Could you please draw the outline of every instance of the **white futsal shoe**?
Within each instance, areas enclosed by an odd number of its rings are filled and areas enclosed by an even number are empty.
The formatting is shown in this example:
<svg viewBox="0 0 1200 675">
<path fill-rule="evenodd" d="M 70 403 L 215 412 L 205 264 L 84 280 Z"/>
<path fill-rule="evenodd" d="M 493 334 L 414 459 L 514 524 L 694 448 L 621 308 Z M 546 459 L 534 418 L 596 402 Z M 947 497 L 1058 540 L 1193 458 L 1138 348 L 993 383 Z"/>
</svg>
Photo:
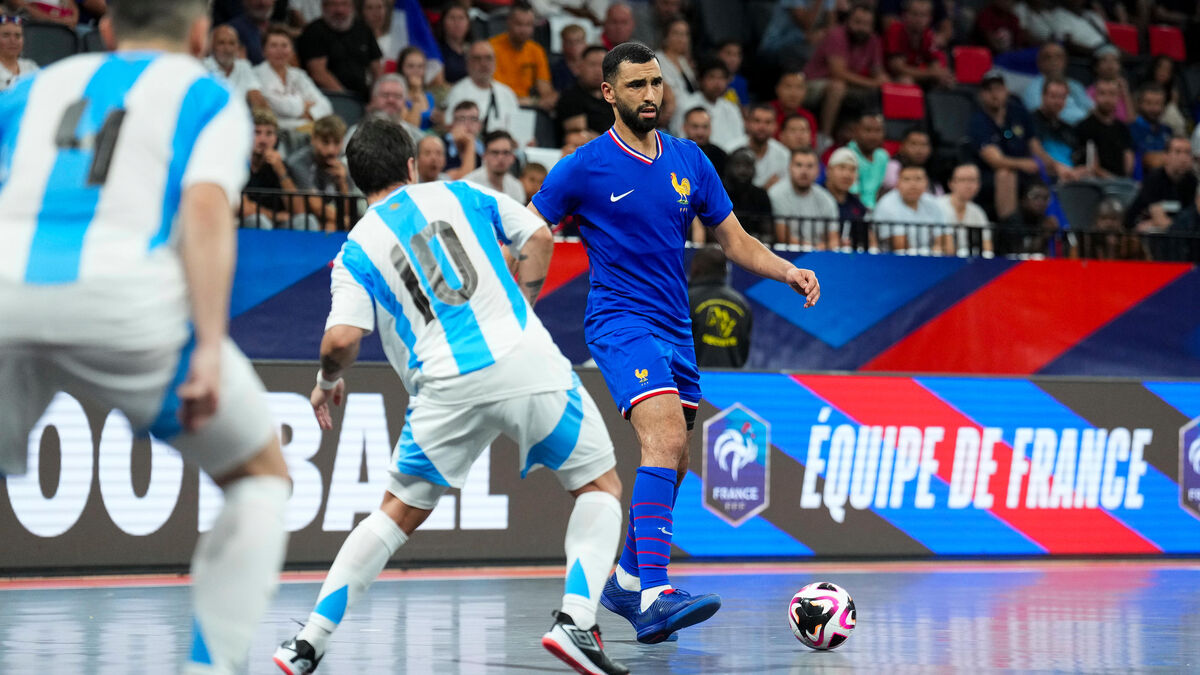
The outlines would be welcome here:
<svg viewBox="0 0 1200 675">
<path fill-rule="evenodd" d="M 273 659 L 275 664 L 287 675 L 309 675 L 314 672 L 321 659 L 315 655 L 315 651 L 310 643 L 294 637 L 280 644 L 275 653 Z"/>
</svg>

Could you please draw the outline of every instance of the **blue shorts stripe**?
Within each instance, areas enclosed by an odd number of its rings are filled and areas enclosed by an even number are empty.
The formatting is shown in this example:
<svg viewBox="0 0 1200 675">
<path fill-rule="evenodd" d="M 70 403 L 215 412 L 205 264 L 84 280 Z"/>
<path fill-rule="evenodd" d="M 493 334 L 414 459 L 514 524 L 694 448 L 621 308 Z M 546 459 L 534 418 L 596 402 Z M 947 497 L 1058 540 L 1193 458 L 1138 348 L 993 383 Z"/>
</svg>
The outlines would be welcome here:
<svg viewBox="0 0 1200 675">
<path fill-rule="evenodd" d="M 179 415 L 181 400 L 178 394 L 178 389 L 185 381 L 190 369 L 190 360 L 195 347 L 195 337 L 193 332 L 182 348 L 175 372 L 167 387 L 162 405 L 158 414 L 147 430 L 157 438 L 165 441 L 174 438 L 182 431 L 182 424 Z"/>
<path fill-rule="evenodd" d="M 49 176 L 31 247 L 24 280 L 30 284 L 60 284 L 74 282 L 78 277 L 84 239 L 99 202 L 102 186 L 90 184 L 88 175 L 94 158 L 93 148 L 85 147 L 60 147 Z M 85 106 L 73 136 L 81 141 L 93 138 L 101 129 L 109 114 L 123 105 L 125 96 L 153 59 L 148 57 L 134 59 L 114 54 L 100 65 L 85 88 L 81 99 Z"/>
<path fill-rule="evenodd" d="M 499 210 L 495 199 L 477 190 L 462 182 L 447 183 L 447 188 L 457 196 L 480 246 L 486 254 L 497 277 L 503 286 L 522 331 L 526 327 L 528 306 L 516 282 L 507 267 L 498 245 L 492 245 L 498 238 L 506 244 L 511 243 L 504 234 L 500 223 Z"/>
<path fill-rule="evenodd" d="M 578 380 L 576 379 L 574 388 L 568 391 L 566 406 L 556 425 L 546 438 L 531 447 L 527 455 L 525 465 L 520 473 L 523 479 L 534 466 L 540 464 L 555 471 L 567 460 L 578 443 L 584 414 Z"/>
<path fill-rule="evenodd" d="M 422 362 L 415 350 L 416 338 L 402 305 L 392 292 L 389 286 L 361 246 L 353 240 L 348 240 L 342 250 L 342 263 L 355 279 L 395 320 L 395 330 L 409 353 L 408 368 L 421 368 Z"/>
<path fill-rule="evenodd" d="M 401 473 L 418 477 L 435 484 L 449 487 L 449 483 L 438 470 L 419 445 L 414 441 L 411 422 L 406 421 L 397 445 L 397 453 L 399 457 L 397 468 Z M 413 410 L 409 409 L 406 415 L 410 420 Z"/>
</svg>

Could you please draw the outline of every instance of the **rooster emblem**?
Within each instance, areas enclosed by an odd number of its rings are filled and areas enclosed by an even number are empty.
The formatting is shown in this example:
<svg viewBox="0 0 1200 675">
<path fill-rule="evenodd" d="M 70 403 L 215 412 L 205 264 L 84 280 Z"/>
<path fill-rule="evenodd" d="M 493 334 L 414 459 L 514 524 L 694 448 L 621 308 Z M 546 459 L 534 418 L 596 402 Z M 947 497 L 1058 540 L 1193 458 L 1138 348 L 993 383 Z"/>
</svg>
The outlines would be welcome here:
<svg viewBox="0 0 1200 675">
<path fill-rule="evenodd" d="M 1188 460 L 1194 472 L 1200 475 L 1200 438 L 1196 438 L 1190 445 L 1188 449 Z"/>
<path fill-rule="evenodd" d="M 678 204 L 685 205 L 689 204 L 688 196 L 690 195 L 690 182 L 686 177 L 681 180 L 683 181 L 678 180 L 676 173 L 671 172 L 671 179 L 674 190 L 679 194 L 680 198 Z"/>
<path fill-rule="evenodd" d="M 738 480 L 738 471 L 757 458 L 758 450 L 754 442 L 755 436 L 751 431 L 751 423 L 745 422 L 740 432 L 733 429 L 727 429 L 718 436 L 715 446 L 715 453 L 720 468 L 730 473 L 733 480 Z"/>
<path fill-rule="evenodd" d="M 647 383 L 648 379 L 648 369 L 635 369 L 634 374 L 639 380 L 639 383 L 643 385 Z"/>
</svg>

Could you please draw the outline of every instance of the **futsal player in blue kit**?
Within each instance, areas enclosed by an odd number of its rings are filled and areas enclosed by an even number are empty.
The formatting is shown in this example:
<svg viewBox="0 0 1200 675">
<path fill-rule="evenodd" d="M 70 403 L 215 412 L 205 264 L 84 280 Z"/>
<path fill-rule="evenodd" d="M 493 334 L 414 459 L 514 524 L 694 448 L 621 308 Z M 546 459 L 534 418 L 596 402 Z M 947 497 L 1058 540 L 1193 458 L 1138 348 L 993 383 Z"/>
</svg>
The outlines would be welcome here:
<svg viewBox="0 0 1200 675">
<path fill-rule="evenodd" d="M 604 57 L 602 93 L 615 112 L 615 124 L 609 131 L 556 163 L 528 207 L 553 224 L 572 213 L 581 217 L 580 233 L 589 253 L 591 285 L 585 319 L 585 338 L 621 413 L 632 422 L 641 446 L 641 462 L 634 484 L 626 541 L 619 563 L 600 597 L 603 605 L 631 622 L 641 643 L 663 642 L 675 632 L 710 618 L 721 606 L 716 594 L 694 596 L 672 586 L 668 576 L 675 498 L 688 466 L 688 445 L 701 395 L 691 332 L 683 251 L 693 217 L 709 228 L 729 259 L 759 276 L 785 283 L 806 298 L 805 308 L 816 304 L 821 291 L 815 274 L 780 258 L 743 230 L 713 165 L 695 144 L 656 130 L 663 94 L 663 78 L 654 52 L 641 43 L 629 42 L 617 46 Z"/>
</svg>

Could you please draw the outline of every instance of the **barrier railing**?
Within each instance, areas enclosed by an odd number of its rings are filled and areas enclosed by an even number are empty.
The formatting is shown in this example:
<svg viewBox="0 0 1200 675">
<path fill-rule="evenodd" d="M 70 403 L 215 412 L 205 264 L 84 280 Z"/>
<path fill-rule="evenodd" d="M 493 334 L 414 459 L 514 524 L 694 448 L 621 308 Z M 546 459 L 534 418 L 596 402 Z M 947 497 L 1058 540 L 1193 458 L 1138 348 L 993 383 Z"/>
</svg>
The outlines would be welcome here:
<svg viewBox="0 0 1200 675">
<path fill-rule="evenodd" d="M 254 188 L 243 190 L 241 203 L 236 213 L 240 227 L 255 229 L 282 229 L 331 232 L 349 230 L 365 212 L 367 204 L 364 198 L 358 195 L 328 194 L 312 191 L 302 191 L 292 192 L 281 190 Z"/>
</svg>

